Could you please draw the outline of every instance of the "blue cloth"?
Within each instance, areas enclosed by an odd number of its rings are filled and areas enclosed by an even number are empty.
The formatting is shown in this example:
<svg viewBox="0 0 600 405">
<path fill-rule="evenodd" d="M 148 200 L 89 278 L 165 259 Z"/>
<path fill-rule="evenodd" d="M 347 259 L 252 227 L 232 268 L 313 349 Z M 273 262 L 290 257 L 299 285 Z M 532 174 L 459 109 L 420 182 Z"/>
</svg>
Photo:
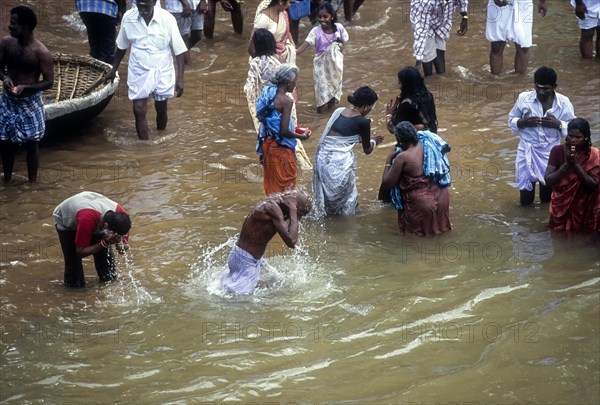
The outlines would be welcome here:
<svg viewBox="0 0 600 405">
<path fill-rule="evenodd" d="M 116 17 L 118 13 L 118 3 L 114 0 L 76 0 L 76 7 L 78 12 L 83 12 L 98 13 L 107 15 L 112 17 Z"/>
<path fill-rule="evenodd" d="M 39 141 L 43 138 L 45 130 L 45 115 L 42 95 L 41 91 L 27 97 L 13 97 L 6 91 L 4 91 L 0 100 L 0 139 L 5 141 L 7 140 L 16 143 L 23 143 L 29 141 Z"/>
<path fill-rule="evenodd" d="M 265 139 L 273 139 L 281 146 L 287 147 L 293 150 L 295 149 L 297 142 L 296 138 L 283 137 L 279 134 L 281 125 L 282 114 L 274 108 L 274 100 L 277 94 L 277 86 L 271 85 L 263 88 L 262 92 L 256 101 L 256 110 L 257 118 L 260 123 L 256 148 L 257 153 L 262 163 L 262 144 Z M 293 120 L 290 116 L 289 126 L 289 130 L 293 132 L 295 127 Z"/>
<path fill-rule="evenodd" d="M 418 138 L 423 148 L 423 165 L 424 175 L 429 178 L 440 187 L 447 187 L 451 186 L 450 167 L 449 161 L 446 154 L 452 149 L 449 144 L 436 134 L 428 130 L 417 131 Z M 394 186 L 390 192 L 393 205 L 400 211 L 404 209 L 401 190 L 399 186 Z M 396 149 L 402 151 L 402 148 L 399 147 Z"/>
</svg>

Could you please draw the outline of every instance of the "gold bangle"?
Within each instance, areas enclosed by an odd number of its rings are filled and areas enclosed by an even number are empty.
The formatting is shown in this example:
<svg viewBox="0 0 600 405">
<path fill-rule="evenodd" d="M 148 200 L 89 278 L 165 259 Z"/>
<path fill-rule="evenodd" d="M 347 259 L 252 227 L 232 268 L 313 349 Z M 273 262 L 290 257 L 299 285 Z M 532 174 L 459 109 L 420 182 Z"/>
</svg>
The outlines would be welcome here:
<svg viewBox="0 0 600 405">
<path fill-rule="evenodd" d="M 103 238 L 100 243 L 101 245 L 104 249 L 108 248 L 108 245 L 104 240 Z"/>
<path fill-rule="evenodd" d="M 388 163 L 387 164 L 386 162 L 385 167 L 391 167 L 392 165 Z"/>
</svg>

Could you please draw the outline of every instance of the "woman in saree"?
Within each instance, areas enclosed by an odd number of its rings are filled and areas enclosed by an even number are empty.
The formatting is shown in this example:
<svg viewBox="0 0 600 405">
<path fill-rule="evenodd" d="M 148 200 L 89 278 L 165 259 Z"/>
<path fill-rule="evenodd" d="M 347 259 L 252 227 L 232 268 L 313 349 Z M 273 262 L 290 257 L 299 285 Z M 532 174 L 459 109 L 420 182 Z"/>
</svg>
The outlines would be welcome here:
<svg viewBox="0 0 600 405">
<path fill-rule="evenodd" d="M 290 4 L 290 0 L 263 0 L 258 6 L 256 12 L 251 37 L 248 48 L 249 54 L 254 58 L 255 52 L 252 37 L 256 29 L 263 28 L 267 29 L 274 35 L 277 45 L 276 52 L 281 62 L 286 62 L 295 64 L 296 56 L 296 51 L 294 43 L 289 30 L 289 18 L 286 11 Z"/>
<path fill-rule="evenodd" d="M 552 188 L 549 225 L 550 229 L 554 231 L 577 232 L 600 232 L 600 150 L 592 146 L 590 126 L 586 119 L 576 118 L 569 122 L 567 127 L 568 133 L 564 144 L 554 146 L 551 150 L 545 175 L 545 182 L 547 186 Z"/>
<path fill-rule="evenodd" d="M 249 110 L 254 123 L 256 132 L 258 132 L 259 126 L 259 122 L 256 116 L 256 100 L 260 95 L 264 87 L 272 84 L 271 79 L 281 64 L 280 60 L 276 57 L 276 43 L 274 37 L 271 32 L 266 29 L 261 28 L 254 31 L 253 40 L 255 51 L 255 57 L 251 59 L 246 82 L 244 89 L 248 103 Z"/>
<path fill-rule="evenodd" d="M 425 236 L 442 233 L 451 230 L 451 225 L 449 215 L 449 188 L 442 186 L 442 177 L 430 174 L 423 163 L 428 161 L 431 154 L 437 152 L 432 143 L 420 141 L 415 128 L 410 122 L 404 121 L 396 125 L 395 132 L 396 138 L 402 150 L 392 149 L 388 155 L 384 169 L 382 181 L 382 189 L 390 189 L 398 185 L 401 192 L 402 205 L 398 212 L 398 228 L 400 233 L 407 235 Z"/>
<path fill-rule="evenodd" d="M 314 213 L 317 218 L 326 215 L 354 215 L 358 206 L 358 196 L 356 184 L 356 164 L 353 148 L 357 143 L 362 143 L 362 147 L 365 154 L 371 154 L 376 146 L 382 142 L 384 138 L 379 135 L 371 138 L 370 127 L 370 120 L 365 118 L 371 111 L 378 97 L 374 90 L 368 87 L 361 87 L 347 98 L 353 108 L 341 107 L 335 110 L 328 122 L 322 134 L 316 153 L 313 175 Z"/>
<path fill-rule="evenodd" d="M 263 0 L 257 7 L 252 33 L 248 48 L 249 53 L 252 57 L 256 56 L 252 37 L 257 29 L 264 28 L 271 32 L 274 36 L 276 41 L 276 53 L 281 62 L 285 62 L 295 64 L 296 58 L 296 49 L 289 30 L 289 18 L 286 11 L 289 6 L 290 0 Z M 307 170 L 311 169 L 312 165 L 304 148 L 301 142 L 297 142 L 296 151 L 296 156 L 299 164 L 302 169 Z M 292 116 L 297 123 L 297 117 L 295 103 L 292 112 Z M 295 91 L 291 94 L 296 102 L 297 98 Z"/>
<path fill-rule="evenodd" d="M 292 112 L 294 101 L 288 94 L 294 90 L 298 74 L 298 68 L 292 64 L 284 63 L 278 69 L 271 81 L 273 85 L 265 87 L 256 102 L 257 117 L 261 123 L 258 135 L 257 146 L 257 152 L 260 156 L 263 167 L 264 180 L 263 184 L 266 195 L 276 192 L 283 192 L 290 189 L 296 188 L 297 182 L 296 158 L 295 151 L 298 139 L 308 140 L 312 132 L 308 129 L 303 133 L 296 133 Z"/>
</svg>

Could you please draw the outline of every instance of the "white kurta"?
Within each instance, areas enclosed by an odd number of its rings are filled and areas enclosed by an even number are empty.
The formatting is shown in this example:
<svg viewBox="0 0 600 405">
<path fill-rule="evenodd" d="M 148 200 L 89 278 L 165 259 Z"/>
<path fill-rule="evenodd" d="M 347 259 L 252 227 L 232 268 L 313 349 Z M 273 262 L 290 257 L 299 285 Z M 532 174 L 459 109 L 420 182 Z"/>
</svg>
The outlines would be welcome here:
<svg viewBox="0 0 600 405">
<path fill-rule="evenodd" d="M 128 96 L 131 100 L 148 98 L 152 94 L 157 101 L 173 97 L 176 77 L 171 49 L 175 55 L 180 55 L 188 50 L 179 32 L 176 20 L 168 11 L 155 7 L 151 21 L 147 24 L 136 8 L 128 10 L 123 17 L 120 30 L 117 39 L 117 47 L 122 50 L 126 49 L 131 46 L 130 58 L 128 68 Z"/>
</svg>

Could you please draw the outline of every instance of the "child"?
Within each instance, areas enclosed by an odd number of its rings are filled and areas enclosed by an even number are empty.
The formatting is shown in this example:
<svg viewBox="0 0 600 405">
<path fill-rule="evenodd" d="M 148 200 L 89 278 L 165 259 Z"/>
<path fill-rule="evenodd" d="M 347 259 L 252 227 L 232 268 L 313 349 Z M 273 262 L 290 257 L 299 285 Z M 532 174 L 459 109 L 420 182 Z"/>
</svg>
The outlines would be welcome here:
<svg viewBox="0 0 600 405">
<path fill-rule="evenodd" d="M 255 57 L 250 61 L 248 75 L 244 89 L 248 102 L 250 113 L 253 119 L 256 132 L 258 132 L 259 127 L 259 123 L 256 117 L 256 110 L 255 106 L 256 100 L 266 85 L 271 85 L 271 79 L 281 64 L 276 54 L 276 42 L 273 34 L 266 29 L 260 28 L 255 31 L 252 38 L 254 45 L 255 52 Z"/>
<path fill-rule="evenodd" d="M 339 101 L 342 93 L 343 59 L 342 48 L 349 38 L 348 33 L 341 24 L 337 23 L 337 15 L 332 5 L 326 2 L 319 7 L 317 18 L 320 24 L 310 31 L 305 41 L 297 50 L 297 55 L 303 52 L 311 45 L 315 47 L 315 52 L 313 76 L 317 109 L 317 113 L 325 113 L 332 110 Z"/>
</svg>

